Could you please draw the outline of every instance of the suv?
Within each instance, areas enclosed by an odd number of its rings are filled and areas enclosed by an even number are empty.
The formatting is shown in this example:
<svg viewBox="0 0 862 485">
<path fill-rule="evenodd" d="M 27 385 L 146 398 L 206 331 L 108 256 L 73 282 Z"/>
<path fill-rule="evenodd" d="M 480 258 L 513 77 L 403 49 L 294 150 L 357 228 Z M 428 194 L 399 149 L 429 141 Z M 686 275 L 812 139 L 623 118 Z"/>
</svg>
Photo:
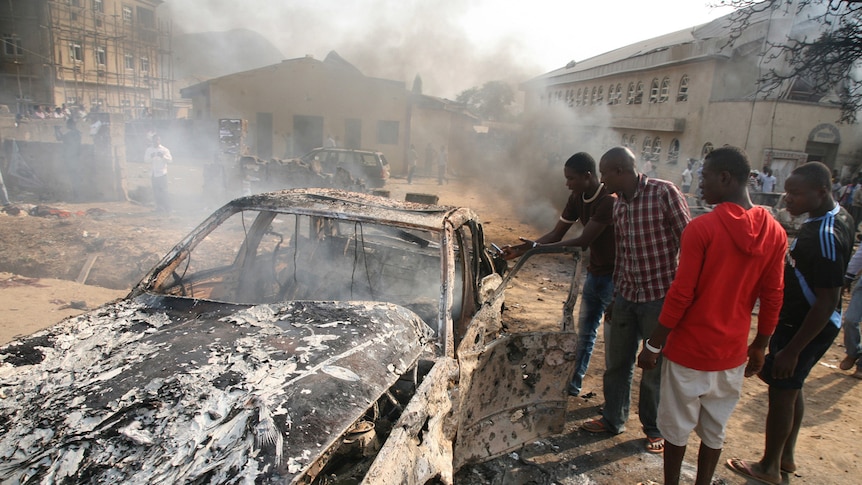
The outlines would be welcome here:
<svg viewBox="0 0 862 485">
<path fill-rule="evenodd" d="M 362 179 L 367 187 L 383 187 L 390 175 L 390 166 L 383 153 L 376 151 L 358 149 L 338 148 L 316 148 L 299 159 L 310 166 L 314 166 L 315 160 L 319 161 L 323 173 L 330 174 L 335 174 L 338 168 L 343 168 L 354 177 Z"/>
</svg>

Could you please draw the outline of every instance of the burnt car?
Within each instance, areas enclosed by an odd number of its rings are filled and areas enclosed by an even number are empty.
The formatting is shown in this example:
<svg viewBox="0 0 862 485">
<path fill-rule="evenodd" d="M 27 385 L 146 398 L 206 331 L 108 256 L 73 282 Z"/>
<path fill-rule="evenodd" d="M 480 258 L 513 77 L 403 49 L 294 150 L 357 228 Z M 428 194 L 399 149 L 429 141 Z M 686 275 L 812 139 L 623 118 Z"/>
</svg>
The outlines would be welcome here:
<svg viewBox="0 0 862 485">
<path fill-rule="evenodd" d="M 126 297 L 1 347 L 0 359 L 0 483 L 46 483 L 451 483 L 459 467 L 497 457 L 537 438 L 562 431 L 566 409 L 565 385 L 573 370 L 576 335 L 573 331 L 515 332 L 508 329 L 502 312 L 505 284 L 532 254 L 563 250 L 537 247 L 504 276 L 485 246 L 482 225 L 470 209 L 411 203 L 329 189 L 306 189 L 240 197 L 220 208 L 170 251 Z M 575 277 L 563 315 L 569 330 L 576 286 Z"/>
<path fill-rule="evenodd" d="M 367 187 L 383 187 L 390 176 L 390 166 L 385 156 L 382 152 L 370 150 L 343 148 L 328 148 L 317 148 L 302 156 L 301 161 L 312 166 L 319 163 L 323 173 L 330 174 L 336 174 L 339 168 L 346 170 L 349 174 L 363 181 Z"/>
</svg>

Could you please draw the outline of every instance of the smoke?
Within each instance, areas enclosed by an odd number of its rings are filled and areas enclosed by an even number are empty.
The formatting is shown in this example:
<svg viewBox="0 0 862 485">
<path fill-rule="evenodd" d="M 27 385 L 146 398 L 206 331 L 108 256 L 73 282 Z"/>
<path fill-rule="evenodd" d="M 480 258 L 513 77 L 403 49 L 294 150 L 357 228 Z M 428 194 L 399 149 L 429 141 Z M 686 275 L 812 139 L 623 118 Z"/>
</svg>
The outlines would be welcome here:
<svg viewBox="0 0 862 485">
<path fill-rule="evenodd" d="M 517 83 L 544 71 L 522 39 L 511 36 L 476 43 L 470 33 L 478 28 L 468 16 L 465 22 L 465 4 L 455 0 L 436 2 L 402 2 L 387 0 L 371 0 L 360 2 L 339 2 L 332 0 L 313 2 L 285 2 L 259 1 L 239 2 L 223 0 L 177 0 L 163 4 L 162 18 L 172 18 L 175 33 L 219 31 L 243 28 L 258 32 L 267 38 L 288 58 L 302 57 L 308 54 L 320 59 L 333 49 L 368 76 L 404 81 L 409 87 L 417 74 L 421 76 L 425 93 L 452 98 L 465 89 L 480 85 L 489 80 L 501 80 Z"/>
</svg>

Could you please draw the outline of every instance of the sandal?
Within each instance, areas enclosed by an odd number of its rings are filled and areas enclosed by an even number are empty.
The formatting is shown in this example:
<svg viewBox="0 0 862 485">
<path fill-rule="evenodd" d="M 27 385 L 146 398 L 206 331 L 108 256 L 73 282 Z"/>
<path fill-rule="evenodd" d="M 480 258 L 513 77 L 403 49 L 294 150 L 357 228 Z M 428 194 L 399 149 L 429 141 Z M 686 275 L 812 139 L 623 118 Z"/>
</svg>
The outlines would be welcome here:
<svg viewBox="0 0 862 485">
<path fill-rule="evenodd" d="M 587 421 L 581 424 L 580 428 L 591 433 L 609 433 L 611 432 L 606 425 L 602 419 L 594 419 L 596 420 Z"/>
<path fill-rule="evenodd" d="M 663 453 L 665 445 L 665 440 L 661 437 L 651 437 L 647 436 L 647 441 L 645 447 L 646 451 L 653 453 Z"/>
</svg>

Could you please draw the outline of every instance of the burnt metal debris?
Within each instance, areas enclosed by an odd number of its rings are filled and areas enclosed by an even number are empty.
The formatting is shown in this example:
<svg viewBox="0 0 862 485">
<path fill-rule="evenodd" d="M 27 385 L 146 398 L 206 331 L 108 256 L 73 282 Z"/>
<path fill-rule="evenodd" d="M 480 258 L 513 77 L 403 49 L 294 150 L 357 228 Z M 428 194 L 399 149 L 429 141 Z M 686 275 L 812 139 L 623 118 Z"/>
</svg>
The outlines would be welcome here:
<svg viewBox="0 0 862 485">
<path fill-rule="evenodd" d="M 338 483 L 452 483 L 457 468 L 499 456 L 537 438 L 562 431 L 566 407 L 565 384 L 573 370 L 576 335 L 569 331 L 507 333 L 502 315 L 504 279 L 484 243 L 481 223 L 470 209 L 412 203 L 330 189 L 305 189 L 253 195 L 237 199 L 219 209 L 173 249 L 126 297 L 0 348 L 0 478 L 3 483 Z"/>
</svg>

